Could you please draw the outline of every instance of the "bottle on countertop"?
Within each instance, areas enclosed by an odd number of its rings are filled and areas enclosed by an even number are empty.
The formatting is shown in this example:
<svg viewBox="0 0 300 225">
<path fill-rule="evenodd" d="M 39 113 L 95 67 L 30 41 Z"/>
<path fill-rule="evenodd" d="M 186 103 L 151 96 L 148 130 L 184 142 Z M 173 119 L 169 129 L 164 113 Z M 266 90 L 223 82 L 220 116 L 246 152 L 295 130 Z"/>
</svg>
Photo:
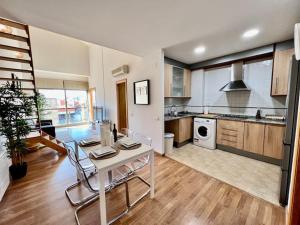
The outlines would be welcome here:
<svg viewBox="0 0 300 225">
<path fill-rule="evenodd" d="M 262 119 L 261 114 L 261 110 L 259 109 L 257 109 L 256 115 L 256 119 Z"/>
<path fill-rule="evenodd" d="M 116 124 L 113 124 L 113 129 L 112 133 L 113 131 L 114 142 L 117 142 L 117 133 Z"/>
</svg>

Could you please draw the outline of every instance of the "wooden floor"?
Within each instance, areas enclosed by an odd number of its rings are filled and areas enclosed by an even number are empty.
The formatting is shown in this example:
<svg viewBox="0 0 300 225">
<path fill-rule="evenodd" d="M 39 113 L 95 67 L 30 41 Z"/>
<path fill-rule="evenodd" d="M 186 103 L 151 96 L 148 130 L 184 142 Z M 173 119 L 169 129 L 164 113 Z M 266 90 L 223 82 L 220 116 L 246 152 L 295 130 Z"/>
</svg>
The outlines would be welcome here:
<svg viewBox="0 0 300 225">
<path fill-rule="evenodd" d="M 200 173 L 184 165 L 165 157 L 156 156 L 156 198 L 152 200 L 147 197 L 134 208 L 128 214 L 114 224 L 161 225 L 169 224 L 180 225 L 211 225 L 215 224 L 226 225 L 257 225 L 261 224 L 270 225 L 284 225 L 284 209 L 257 198 L 229 185 Z M 33 153 L 28 157 L 29 167 L 28 175 L 23 179 L 12 184 L 0 205 L 0 225 L 75 225 L 74 214 L 74 209 L 69 203 L 64 193 L 65 187 L 74 181 L 74 172 L 66 157 L 58 157 L 56 152 L 50 149 L 45 149 L 39 152 Z M 108 194 L 107 200 L 109 218 L 124 209 L 125 203 L 122 187 Z M 99 202 L 96 202 L 80 214 L 81 223 L 90 225 L 99 224 Z M 132 197 L 136 195 L 145 187 L 138 182 L 130 184 Z M 74 197 L 85 192 L 73 192 Z"/>
</svg>

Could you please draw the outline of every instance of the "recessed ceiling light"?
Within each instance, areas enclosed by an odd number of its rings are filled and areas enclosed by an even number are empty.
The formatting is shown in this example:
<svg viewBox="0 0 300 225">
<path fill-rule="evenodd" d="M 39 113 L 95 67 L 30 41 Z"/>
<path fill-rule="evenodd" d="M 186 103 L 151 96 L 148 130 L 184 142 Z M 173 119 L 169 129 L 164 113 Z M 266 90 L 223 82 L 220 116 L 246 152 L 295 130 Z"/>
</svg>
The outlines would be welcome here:
<svg viewBox="0 0 300 225">
<path fill-rule="evenodd" d="M 194 51 L 195 54 L 201 54 L 205 52 L 206 50 L 207 49 L 203 46 L 200 46 L 194 49 Z"/>
<path fill-rule="evenodd" d="M 259 29 L 249 29 L 251 30 L 247 30 L 247 31 L 243 33 L 243 37 L 246 38 L 250 38 L 255 36 L 258 35 L 259 31 Z"/>
</svg>

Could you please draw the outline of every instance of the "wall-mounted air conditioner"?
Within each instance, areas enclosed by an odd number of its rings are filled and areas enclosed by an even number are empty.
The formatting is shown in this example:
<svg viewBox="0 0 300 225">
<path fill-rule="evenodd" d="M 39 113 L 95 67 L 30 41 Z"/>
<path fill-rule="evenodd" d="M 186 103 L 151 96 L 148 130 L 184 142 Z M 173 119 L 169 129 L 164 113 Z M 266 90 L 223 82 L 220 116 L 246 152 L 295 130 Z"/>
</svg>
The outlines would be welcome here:
<svg viewBox="0 0 300 225">
<path fill-rule="evenodd" d="M 112 71 L 112 76 L 115 76 L 113 77 L 126 74 L 130 73 L 129 72 L 129 67 L 128 65 L 125 65 L 121 66 L 113 70 Z"/>
</svg>

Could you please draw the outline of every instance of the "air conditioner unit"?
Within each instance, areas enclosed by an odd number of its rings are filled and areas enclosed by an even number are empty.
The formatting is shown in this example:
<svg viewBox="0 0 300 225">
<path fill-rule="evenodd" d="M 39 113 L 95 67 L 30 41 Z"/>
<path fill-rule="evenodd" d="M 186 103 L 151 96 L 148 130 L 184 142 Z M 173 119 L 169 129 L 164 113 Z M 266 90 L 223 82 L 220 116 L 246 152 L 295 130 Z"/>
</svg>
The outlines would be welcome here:
<svg viewBox="0 0 300 225">
<path fill-rule="evenodd" d="M 294 41 L 295 51 L 295 55 L 297 60 L 300 60 L 300 23 L 296 24 L 295 23 L 294 36 Z"/>
<path fill-rule="evenodd" d="M 128 65 L 124 65 L 122 66 L 121 66 L 113 70 L 112 71 L 112 75 L 115 77 L 121 75 L 128 74 L 129 72 L 129 67 Z"/>
</svg>

